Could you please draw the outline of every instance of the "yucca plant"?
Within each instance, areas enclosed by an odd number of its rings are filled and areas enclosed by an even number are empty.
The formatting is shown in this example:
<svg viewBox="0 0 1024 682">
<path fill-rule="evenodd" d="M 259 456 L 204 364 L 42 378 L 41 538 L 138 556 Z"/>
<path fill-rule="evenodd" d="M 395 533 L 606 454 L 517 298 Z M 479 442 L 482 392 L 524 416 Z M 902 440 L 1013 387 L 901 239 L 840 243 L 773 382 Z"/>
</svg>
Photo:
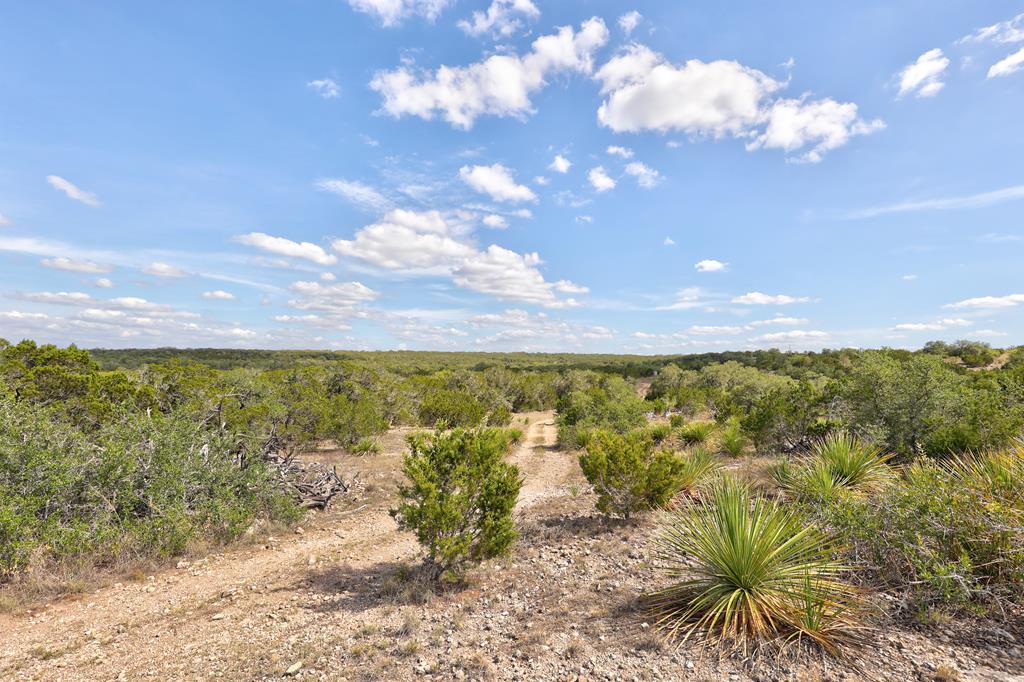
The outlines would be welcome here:
<svg viewBox="0 0 1024 682">
<path fill-rule="evenodd" d="M 683 465 L 679 473 L 679 483 L 680 491 L 691 494 L 717 471 L 721 465 L 707 449 L 698 446 L 687 452 L 683 458 Z"/>
<path fill-rule="evenodd" d="M 662 423 L 660 424 L 655 424 L 650 426 L 648 431 L 654 443 L 661 443 L 671 435 L 672 429 L 670 425 L 666 423 Z"/>
<path fill-rule="evenodd" d="M 687 444 L 706 444 L 713 432 L 715 426 L 713 422 L 704 422 L 696 421 L 679 427 L 678 432 L 681 440 Z"/>
<path fill-rule="evenodd" d="M 656 540 L 659 566 L 675 583 L 649 597 L 656 616 L 656 626 L 671 639 L 694 640 L 747 649 L 771 643 L 781 646 L 806 637 L 833 653 L 858 639 L 860 605 L 856 590 L 839 579 L 848 569 L 835 558 L 838 546 L 793 508 L 753 495 L 747 486 L 727 477 L 716 483 L 708 497 L 690 502 L 679 511 L 667 515 Z"/>
<path fill-rule="evenodd" d="M 887 463 L 894 455 L 885 453 L 880 449 L 854 436 L 843 433 L 834 433 L 816 442 L 812 447 L 812 457 L 831 472 L 838 485 L 848 488 L 864 491 L 877 491 L 892 480 L 892 470 Z"/>
<path fill-rule="evenodd" d="M 967 488 L 979 490 L 997 499 L 1011 503 L 1024 503 L 1024 442 L 1019 442 L 1006 449 L 977 455 L 967 455 L 955 456 L 946 464 L 946 468 L 952 476 L 958 480 Z"/>
<path fill-rule="evenodd" d="M 748 440 L 737 423 L 730 423 L 725 428 L 720 435 L 719 442 L 721 449 L 732 457 L 738 457 L 742 456 L 748 444 Z"/>
</svg>

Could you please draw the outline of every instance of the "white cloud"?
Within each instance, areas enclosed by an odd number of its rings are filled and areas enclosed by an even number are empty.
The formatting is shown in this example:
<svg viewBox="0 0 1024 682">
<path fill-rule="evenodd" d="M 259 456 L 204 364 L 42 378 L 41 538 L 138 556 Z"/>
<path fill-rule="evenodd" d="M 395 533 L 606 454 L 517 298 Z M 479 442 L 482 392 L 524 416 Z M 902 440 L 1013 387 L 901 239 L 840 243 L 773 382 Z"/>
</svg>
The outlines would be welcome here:
<svg viewBox="0 0 1024 682">
<path fill-rule="evenodd" d="M 1004 337 L 1009 335 L 1004 332 L 999 331 L 990 329 L 980 329 L 982 330 L 977 330 L 971 333 L 971 336 L 978 337 Z"/>
<path fill-rule="evenodd" d="M 91 207 L 100 207 L 101 203 L 95 194 L 82 190 L 69 181 L 59 176 L 53 175 L 48 175 L 46 179 L 49 184 L 62 192 L 69 198 L 87 205 Z"/>
<path fill-rule="evenodd" d="M 906 274 L 901 277 L 902 280 L 907 281 L 913 281 L 917 279 L 918 279 L 918 275 L 914 274 Z"/>
<path fill-rule="evenodd" d="M 712 259 L 704 259 L 695 264 L 695 269 L 699 272 L 721 272 L 727 270 L 728 263 Z"/>
<path fill-rule="evenodd" d="M 629 159 L 633 157 L 634 153 L 632 149 L 622 146 L 612 145 L 607 147 L 606 152 L 610 155 L 618 156 L 624 159 Z"/>
<path fill-rule="evenodd" d="M 550 184 L 550 180 L 544 176 L 538 175 L 533 178 L 534 183 L 540 186 L 546 186 Z"/>
<path fill-rule="evenodd" d="M 493 54 L 483 61 L 460 67 L 441 66 L 434 72 L 415 72 L 412 66 L 406 65 L 394 70 L 377 72 L 369 86 L 383 97 L 382 111 L 394 117 L 413 115 L 430 121 L 438 114 L 455 127 L 469 130 L 480 115 L 523 118 L 532 112 L 531 95 L 545 86 L 550 76 L 565 72 L 591 73 L 593 53 L 607 42 L 608 32 L 603 20 L 595 17 L 583 22 L 578 32 L 569 26 L 561 27 L 557 33 L 538 37 L 527 54 Z"/>
<path fill-rule="evenodd" d="M 357 281 L 325 284 L 320 282 L 310 281 L 296 281 L 288 287 L 299 297 L 289 300 L 289 305 L 298 309 L 322 312 L 338 315 L 351 315 L 357 306 L 376 300 L 380 296 L 378 292 Z"/>
<path fill-rule="evenodd" d="M 384 27 L 393 27 L 399 25 L 403 20 L 415 16 L 420 16 L 432 22 L 455 0 L 348 0 L 348 4 L 355 10 L 373 16 L 379 20 Z"/>
<path fill-rule="evenodd" d="M 308 242 L 297 242 L 281 237 L 276 237 L 260 232 L 254 232 L 236 237 L 233 241 L 274 254 L 308 260 L 321 265 L 330 265 L 337 262 L 337 257 L 326 252 L 321 246 Z"/>
<path fill-rule="evenodd" d="M 323 99 L 333 99 L 339 97 L 341 93 L 340 86 L 333 80 L 328 78 L 309 81 L 306 86 L 312 89 Z"/>
<path fill-rule="evenodd" d="M 599 192 L 604 192 L 613 189 L 616 185 L 616 181 L 610 177 L 602 166 L 598 166 L 591 169 L 588 173 L 588 179 L 591 185 Z"/>
<path fill-rule="evenodd" d="M 153 262 L 143 270 L 144 273 L 154 276 L 166 278 L 181 278 L 188 275 L 185 271 L 175 266 L 161 262 Z"/>
<path fill-rule="evenodd" d="M 584 289 L 568 281 L 547 282 L 539 270 L 541 259 L 537 253 L 520 254 L 495 245 L 480 249 L 458 237 L 447 220 L 438 211 L 420 212 L 396 210 L 385 215 L 383 219 L 358 231 L 352 240 L 335 240 L 332 247 L 342 255 L 358 259 L 380 268 L 412 276 L 439 275 L 450 277 L 458 286 L 502 299 L 522 301 L 554 308 L 576 306 L 575 300 L 559 298 L 555 293 L 582 293 Z"/>
<path fill-rule="evenodd" d="M 615 331 L 606 327 L 581 325 L 551 318 L 547 313 L 532 313 L 518 309 L 509 309 L 502 312 L 478 315 L 470 318 L 467 322 L 471 328 L 491 331 L 489 335 L 476 338 L 475 343 L 480 346 L 500 345 L 523 350 L 554 350 L 563 349 L 567 346 L 580 347 L 593 340 L 606 340 L 614 337 Z"/>
<path fill-rule="evenodd" d="M 991 78 L 1007 76 L 1015 73 L 1024 68 L 1024 47 L 1008 56 L 991 66 L 987 74 L 987 78 Z"/>
<path fill-rule="evenodd" d="M 478 37 L 489 33 L 496 39 L 507 38 L 518 32 L 523 26 L 523 19 L 536 20 L 540 15 L 540 11 L 531 0 L 493 0 L 486 11 L 473 11 L 471 20 L 460 20 L 457 26 L 469 35 Z"/>
<path fill-rule="evenodd" d="M 657 185 L 662 179 L 659 171 L 653 169 L 641 162 L 631 162 L 625 166 L 625 173 L 636 178 L 638 184 L 645 189 L 650 189 Z"/>
<path fill-rule="evenodd" d="M 40 261 L 44 267 L 70 272 L 95 274 L 111 272 L 114 268 L 108 265 L 82 259 L 76 259 L 64 257 L 56 257 L 52 258 L 47 258 Z"/>
<path fill-rule="evenodd" d="M 618 19 L 618 24 L 621 29 L 627 36 L 631 34 L 634 29 L 638 26 L 642 19 L 642 15 L 637 10 L 633 10 L 621 15 Z"/>
<path fill-rule="evenodd" d="M 937 94 L 945 85 L 942 78 L 950 62 L 941 49 L 935 48 L 920 55 L 914 63 L 910 64 L 897 74 L 899 82 L 899 97 L 912 93 L 918 98 L 931 97 Z"/>
<path fill-rule="evenodd" d="M 823 159 L 825 153 L 845 145 L 852 137 L 872 133 L 884 128 L 885 124 L 879 119 L 868 122 L 859 118 L 857 105 L 852 103 L 840 103 L 829 98 L 811 101 L 802 98 L 777 100 L 768 113 L 768 124 L 763 133 L 747 145 L 748 150 L 777 148 L 789 153 L 811 146 L 809 150 L 793 158 L 797 162 L 818 163 Z"/>
<path fill-rule="evenodd" d="M 336 281 L 336 277 L 333 273 L 329 272 L 324 272 L 320 274 L 320 281 L 331 282 Z"/>
<path fill-rule="evenodd" d="M 799 325 L 806 324 L 810 321 L 804 318 L 800 318 L 785 316 L 777 316 L 774 318 L 762 320 L 751 321 L 747 326 L 754 327 L 773 325 Z"/>
<path fill-rule="evenodd" d="M 980 29 L 958 40 L 956 44 L 966 44 L 986 42 L 993 42 L 999 44 L 1010 44 L 1018 42 L 1024 42 L 1024 12 L 1009 20 L 997 23 Z"/>
<path fill-rule="evenodd" d="M 482 221 L 485 226 L 494 229 L 504 229 L 508 227 L 508 222 L 504 217 L 495 214 L 491 214 L 484 217 Z"/>
<path fill-rule="evenodd" d="M 556 156 L 548 167 L 552 171 L 564 174 L 568 172 L 572 164 L 567 158 L 560 154 Z"/>
<path fill-rule="evenodd" d="M 327 191 L 342 197 L 354 204 L 368 210 L 378 211 L 385 210 L 391 206 L 391 201 L 374 188 L 361 182 L 342 179 L 319 179 L 314 186 L 321 190 Z"/>
<path fill-rule="evenodd" d="M 688 329 L 689 333 L 701 335 L 734 335 L 742 332 L 744 328 L 736 326 L 715 326 L 695 325 Z"/>
<path fill-rule="evenodd" d="M 102 288 L 114 288 L 114 282 L 108 278 L 97 278 L 93 283 L 95 287 Z"/>
<path fill-rule="evenodd" d="M 807 162 L 819 162 L 825 152 L 845 144 L 853 136 L 866 134 L 884 127 L 882 121 L 865 122 L 858 117 L 856 104 L 836 102 L 830 99 L 808 101 L 807 96 L 797 99 L 770 99 L 784 84 L 759 71 L 734 61 L 720 60 L 707 63 L 693 59 L 680 66 L 673 65 L 645 46 L 634 44 L 602 66 L 596 74 L 606 98 L 598 110 L 599 122 L 616 132 L 679 132 L 718 139 L 728 136 L 753 139 L 746 149 L 777 148 L 790 153 L 811 146 L 795 159 Z"/>
<path fill-rule="evenodd" d="M 864 219 L 892 213 L 948 210 L 982 208 L 1009 201 L 1024 199 L 1024 185 L 1019 185 L 998 190 L 966 196 L 904 202 L 892 205 L 864 209 L 847 214 L 847 219 Z"/>
<path fill-rule="evenodd" d="M 517 184 L 510 170 L 501 164 L 494 164 L 490 166 L 463 166 L 459 172 L 460 178 L 475 191 L 488 194 L 494 200 L 500 202 L 511 202 L 536 201 L 537 197 L 531 189 L 525 185 Z"/>
<path fill-rule="evenodd" d="M 904 323 L 895 325 L 892 329 L 895 331 L 907 331 L 911 332 L 926 331 L 940 331 L 955 327 L 963 327 L 973 325 L 971 321 L 960 318 L 944 318 L 933 322 L 923 323 Z"/>
<path fill-rule="evenodd" d="M 666 246 L 673 246 L 677 243 L 670 237 L 665 237 L 663 244 Z"/>
<path fill-rule="evenodd" d="M 945 305 L 944 308 L 955 309 L 999 309 L 1013 307 L 1024 302 L 1024 294 L 1020 293 L 1001 296 L 987 296 L 971 298 Z"/>
<path fill-rule="evenodd" d="M 583 224 L 589 224 L 593 223 L 593 217 L 589 215 L 579 215 L 575 217 L 575 222 Z"/>
<path fill-rule="evenodd" d="M 706 305 L 704 298 L 704 291 L 698 287 L 687 287 L 677 292 L 674 302 L 669 304 L 657 307 L 657 310 L 687 310 L 692 309 Z"/>
<path fill-rule="evenodd" d="M 823 340 L 829 337 L 828 332 L 813 330 L 791 330 L 793 331 L 779 332 L 766 334 L 752 339 L 753 341 L 770 342 L 810 342 Z"/>
<path fill-rule="evenodd" d="M 752 305 L 785 305 L 797 303 L 805 303 L 811 300 L 809 297 L 795 297 L 787 295 L 770 295 L 759 292 L 752 292 L 739 296 L 735 297 L 730 301 L 735 304 Z"/>
<path fill-rule="evenodd" d="M 213 300 L 234 300 L 235 296 L 231 293 L 223 290 L 216 290 L 214 291 L 207 291 L 202 294 L 202 299 Z"/>
</svg>

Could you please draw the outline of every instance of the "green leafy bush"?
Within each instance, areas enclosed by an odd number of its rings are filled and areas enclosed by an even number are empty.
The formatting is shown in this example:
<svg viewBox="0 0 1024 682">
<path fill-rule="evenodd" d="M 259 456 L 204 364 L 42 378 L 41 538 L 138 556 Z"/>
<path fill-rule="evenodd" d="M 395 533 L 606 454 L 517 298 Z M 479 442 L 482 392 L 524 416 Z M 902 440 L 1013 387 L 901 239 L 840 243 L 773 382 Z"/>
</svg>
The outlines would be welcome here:
<svg viewBox="0 0 1024 682">
<path fill-rule="evenodd" d="M 649 598 L 657 616 L 656 626 L 671 637 L 694 638 L 744 649 L 770 642 L 782 645 L 802 639 L 813 641 L 831 653 L 839 653 L 842 646 L 856 641 L 860 626 L 858 598 L 854 589 L 840 580 L 847 568 L 834 558 L 838 547 L 833 538 L 819 530 L 797 511 L 752 495 L 747 487 L 728 477 L 719 482 L 708 497 L 689 502 L 685 508 L 667 516 L 657 537 L 657 558 L 661 569 L 674 583 Z"/>
<path fill-rule="evenodd" d="M 995 606 L 1005 599 L 1020 599 L 1024 585 L 1024 448 L 1018 447 L 984 456 L 962 458 L 946 466 L 923 460 L 908 467 L 904 479 L 872 497 L 838 497 L 821 506 L 819 513 L 851 546 L 850 554 L 865 578 L 874 585 L 905 594 L 904 604 L 920 607 L 939 605 L 961 607 L 971 604 Z"/>
<path fill-rule="evenodd" d="M 427 567 L 433 577 L 449 576 L 457 579 L 469 565 L 507 552 L 515 538 L 512 514 L 522 482 L 518 468 L 503 460 L 509 445 L 522 433 L 512 429 L 456 430 L 409 437 L 409 451 L 403 459 L 403 472 L 408 481 L 398 489 L 402 502 L 391 512 L 401 528 L 412 530 L 425 550 Z"/>
<path fill-rule="evenodd" d="M 486 407 L 470 393 L 460 390 L 451 390 L 443 389 L 430 392 L 424 395 L 419 410 L 419 419 L 421 426 L 434 427 L 443 424 L 449 427 L 477 427 L 483 422 L 486 412 Z"/>
<path fill-rule="evenodd" d="M 582 470 L 597 494 L 597 509 L 608 516 L 619 515 L 628 518 L 637 512 L 664 506 L 683 486 L 686 463 L 678 454 L 664 450 L 656 450 L 648 434 L 642 431 L 635 431 L 623 435 L 610 431 L 598 429 L 590 432 L 585 451 L 579 459 Z"/>
</svg>

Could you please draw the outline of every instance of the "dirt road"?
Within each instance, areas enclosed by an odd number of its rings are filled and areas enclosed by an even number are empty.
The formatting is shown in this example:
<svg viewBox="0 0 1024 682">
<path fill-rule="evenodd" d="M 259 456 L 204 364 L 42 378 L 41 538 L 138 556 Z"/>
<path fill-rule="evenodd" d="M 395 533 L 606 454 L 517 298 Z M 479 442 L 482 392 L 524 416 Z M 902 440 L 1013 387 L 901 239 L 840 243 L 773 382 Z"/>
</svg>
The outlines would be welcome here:
<svg viewBox="0 0 1024 682">
<path fill-rule="evenodd" d="M 401 455 L 397 447 L 381 455 L 376 466 L 392 470 L 382 486 L 390 488 L 372 504 L 348 510 L 341 509 L 311 518 L 305 530 L 267 539 L 260 544 L 215 554 L 135 581 L 119 583 L 24 614 L 0 616 L 0 679 L 72 680 L 258 678 L 263 665 L 267 676 L 279 675 L 296 662 L 279 654 L 283 644 L 304 628 L 331 628 L 343 631 L 359 625 L 346 610 L 318 608 L 318 603 L 345 593 L 346 581 L 385 580 L 387 572 L 400 561 L 415 561 L 419 547 L 410 534 L 399 531 L 387 512 Z M 525 416 L 524 438 L 511 457 L 525 475 L 516 513 L 563 491 L 575 465 L 571 457 L 554 451 L 556 432 L 552 412 L 517 415 L 517 424 Z"/>
</svg>

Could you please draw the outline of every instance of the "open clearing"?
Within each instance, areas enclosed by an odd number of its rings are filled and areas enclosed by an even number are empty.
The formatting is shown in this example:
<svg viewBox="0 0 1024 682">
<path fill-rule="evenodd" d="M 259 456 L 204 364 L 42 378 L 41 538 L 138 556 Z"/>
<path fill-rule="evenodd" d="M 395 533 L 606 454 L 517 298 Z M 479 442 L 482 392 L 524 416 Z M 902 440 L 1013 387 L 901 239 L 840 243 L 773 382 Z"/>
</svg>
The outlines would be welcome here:
<svg viewBox="0 0 1024 682">
<path fill-rule="evenodd" d="M 357 459 L 332 450 L 309 455 L 336 464 L 348 476 L 360 470 L 360 493 L 283 536 L 254 539 L 250 543 L 25 612 L 0 616 L 0 678 L 16 680 L 254 680 L 290 678 L 325 680 L 425 679 L 612 680 L 861 680 L 1024 680 L 1023 627 L 1012 633 L 973 625 L 933 629 L 930 636 L 911 630 L 886 630 L 863 652 L 859 670 L 817 660 L 751 668 L 688 644 L 674 651 L 652 634 L 637 597 L 659 583 L 646 548 L 653 520 L 633 525 L 606 523 L 597 516 L 574 456 L 554 449 L 556 431 L 551 411 L 516 416 L 525 436 L 511 457 L 525 476 L 516 514 L 522 535 L 509 558 L 487 564 L 472 573 L 468 587 L 433 595 L 415 576 L 418 546 L 412 535 L 399 531 L 388 513 L 398 481 L 405 429 L 389 432 L 381 454 Z"/>
</svg>

